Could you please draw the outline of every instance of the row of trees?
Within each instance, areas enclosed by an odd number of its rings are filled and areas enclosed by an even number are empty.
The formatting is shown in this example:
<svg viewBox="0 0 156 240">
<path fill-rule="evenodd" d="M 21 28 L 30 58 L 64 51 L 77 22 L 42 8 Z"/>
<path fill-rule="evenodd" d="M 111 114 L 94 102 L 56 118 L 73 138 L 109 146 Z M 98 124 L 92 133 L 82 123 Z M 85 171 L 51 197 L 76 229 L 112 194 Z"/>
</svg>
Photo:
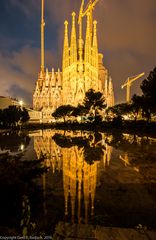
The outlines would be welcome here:
<svg viewBox="0 0 156 240">
<path fill-rule="evenodd" d="M 83 119 L 83 116 L 87 116 L 87 120 L 92 121 L 98 121 L 102 119 L 102 115 L 103 115 L 105 111 L 105 117 L 108 121 L 117 118 L 123 118 L 127 117 L 129 119 L 133 119 L 136 121 L 139 117 L 146 118 L 148 122 L 152 116 L 156 114 L 156 92 L 155 94 L 156 86 L 156 68 L 150 72 L 149 76 L 141 83 L 142 96 L 134 95 L 130 103 L 126 103 L 118 104 L 112 107 L 106 109 L 106 105 L 105 100 L 102 93 L 96 92 L 91 88 L 86 94 L 82 104 L 76 107 L 69 105 L 62 105 L 56 109 L 52 116 L 57 119 L 62 118 L 66 121 L 66 117 L 75 117 L 79 116 Z M 102 112 L 103 110 L 103 114 L 101 114 Z"/>
<path fill-rule="evenodd" d="M 9 106 L 8 108 L 4 109 L 0 109 L 0 126 L 3 127 L 15 127 L 19 125 L 21 125 L 29 120 L 29 116 L 28 111 L 24 108 L 22 108 L 18 106 Z"/>
<path fill-rule="evenodd" d="M 156 67 L 154 70 L 150 72 L 149 76 L 141 83 L 142 96 L 134 95 L 130 103 L 126 103 L 118 104 L 112 107 L 106 109 L 106 105 L 105 100 L 101 92 L 96 92 L 92 89 L 85 93 L 85 97 L 82 104 L 75 107 L 71 105 L 63 105 L 57 108 L 52 115 L 56 119 L 63 118 L 64 122 L 70 117 L 76 117 L 80 116 L 81 118 L 86 117 L 88 121 L 98 121 L 102 120 L 102 116 L 105 112 L 105 117 L 108 121 L 113 119 L 120 118 L 124 118 L 133 119 L 136 121 L 139 117 L 146 118 L 148 122 L 152 116 L 156 114 L 156 96 L 155 92 L 156 86 Z"/>
<path fill-rule="evenodd" d="M 59 107 L 53 112 L 52 116 L 56 119 L 63 118 L 65 123 L 67 117 L 76 117 L 80 116 L 81 118 L 81 120 L 84 116 L 86 117 L 87 115 L 87 120 L 90 121 L 97 121 L 101 119 L 101 115 L 100 112 L 106 108 L 105 100 L 102 93 L 100 92 L 96 92 L 92 89 L 91 89 L 86 92 L 85 97 L 82 104 L 80 104 L 76 107 L 75 107 L 71 105 L 63 105 Z"/>
<path fill-rule="evenodd" d="M 121 117 L 125 115 L 128 116 L 128 115 L 132 117 L 136 120 L 138 119 L 138 117 L 146 118 L 148 122 L 151 118 L 151 117 L 156 115 L 156 92 L 155 94 L 156 88 L 156 66 L 153 71 L 151 71 L 148 77 L 142 83 L 140 87 L 142 91 L 142 95 L 140 96 L 139 96 L 135 94 L 132 98 L 131 102 L 130 103 L 126 103 L 118 104 L 112 107 L 107 109 L 107 112 L 108 116 L 114 115 L 112 116 L 116 117 Z"/>
</svg>

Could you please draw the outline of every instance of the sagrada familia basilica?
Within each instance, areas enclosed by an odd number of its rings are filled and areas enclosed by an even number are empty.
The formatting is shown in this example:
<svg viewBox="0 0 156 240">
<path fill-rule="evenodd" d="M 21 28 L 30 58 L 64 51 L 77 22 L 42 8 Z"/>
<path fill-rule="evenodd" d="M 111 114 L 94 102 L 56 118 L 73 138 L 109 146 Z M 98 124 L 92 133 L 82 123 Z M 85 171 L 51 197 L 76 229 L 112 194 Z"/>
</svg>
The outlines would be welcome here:
<svg viewBox="0 0 156 240">
<path fill-rule="evenodd" d="M 114 94 L 112 80 L 107 70 L 103 64 L 103 54 L 99 53 L 97 34 L 97 21 L 93 19 L 93 10 L 98 1 L 99 0 L 90 0 L 87 6 L 84 9 L 85 2 L 82 0 L 82 2 L 78 18 L 76 16 L 75 12 L 72 13 L 72 20 L 70 38 L 69 37 L 68 21 L 64 22 L 65 27 L 64 34 L 64 38 L 62 62 L 62 72 L 58 69 L 57 73 L 52 67 L 52 71 L 45 70 L 44 57 L 44 31 L 45 27 L 44 16 L 44 0 L 42 0 L 41 23 L 41 68 L 36 83 L 36 87 L 33 96 L 33 109 L 35 110 L 42 111 L 45 118 L 51 117 L 52 112 L 61 105 L 70 104 L 76 106 L 83 101 L 86 92 L 91 89 L 102 92 L 105 98 L 108 107 L 114 105 Z M 86 23 L 84 24 L 84 19 L 86 19 Z M 83 32 L 85 32 L 85 36 L 83 36 Z M 85 24 L 86 30 L 84 27 Z"/>
</svg>

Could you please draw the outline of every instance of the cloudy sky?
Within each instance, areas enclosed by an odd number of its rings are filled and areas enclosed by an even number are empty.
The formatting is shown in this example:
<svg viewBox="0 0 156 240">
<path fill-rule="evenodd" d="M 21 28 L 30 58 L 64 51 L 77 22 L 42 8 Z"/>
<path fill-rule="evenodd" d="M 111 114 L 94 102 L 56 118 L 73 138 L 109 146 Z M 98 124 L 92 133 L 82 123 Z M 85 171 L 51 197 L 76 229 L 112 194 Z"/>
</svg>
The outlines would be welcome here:
<svg viewBox="0 0 156 240">
<path fill-rule="evenodd" d="M 120 102 L 125 100 L 125 90 L 121 90 L 121 84 L 126 80 L 128 76 L 132 76 L 144 71 L 147 77 L 149 73 L 156 65 L 156 0 L 100 0 L 96 7 L 94 15 L 98 22 L 98 33 L 99 49 L 104 55 L 104 63 L 113 79 L 116 102 Z M 32 94 L 35 87 L 35 83 L 40 66 L 40 4 L 41 0 L 0 0 L 0 91 L 0 95 L 16 97 L 23 100 L 28 103 L 32 103 Z M 63 41 L 64 20 L 71 20 L 71 13 L 73 10 L 78 13 L 81 2 L 81 0 L 45 0 L 45 15 L 46 28 L 45 32 L 46 66 L 51 69 L 52 67 L 61 68 L 61 60 Z M 140 84 L 144 77 L 134 83 L 132 87 L 132 94 L 136 93 L 140 94 Z"/>
</svg>

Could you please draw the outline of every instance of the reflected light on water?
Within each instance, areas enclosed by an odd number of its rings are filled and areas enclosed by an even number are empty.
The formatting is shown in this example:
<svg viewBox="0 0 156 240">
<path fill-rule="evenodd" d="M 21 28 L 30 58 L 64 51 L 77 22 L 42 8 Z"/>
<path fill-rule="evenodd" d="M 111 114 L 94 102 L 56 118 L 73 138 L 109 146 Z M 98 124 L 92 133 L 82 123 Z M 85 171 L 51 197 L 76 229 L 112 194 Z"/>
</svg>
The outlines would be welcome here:
<svg viewBox="0 0 156 240">
<path fill-rule="evenodd" d="M 101 167 L 103 168 L 108 167 L 111 159 L 112 147 L 106 144 L 106 140 L 104 134 L 83 133 L 59 132 L 60 135 L 57 134 L 57 139 L 55 134 L 51 131 L 46 130 L 38 133 L 40 135 L 34 134 L 34 148 L 36 152 L 38 158 L 45 156 L 44 164 L 51 169 L 52 174 L 55 174 L 55 171 L 62 172 L 63 181 L 64 197 L 64 212 L 65 216 L 71 215 L 72 223 L 76 218 L 78 223 L 82 221 L 86 223 L 88 222 L 88 214 L 93 217 L 94 213 L 94 202 L 95 198 L 96 186 L 100 178 Z M 93 161 L 89 162 L 85 161 L 87 160 L 93 157 Z M 44 189 L 46 189 L 45 177 L 44 179 Z M 90 151 L 94 155 L 90 157 Z M 54 141 L 53 138 L 57 140 L 58 141 Z"/>
<path fill-rule="evenodd" d="M 156 194 L 155 189 L 156 177 L 156 142 L 154 137 L 144 136 L 142 137 L 135 134 L 123 134 L 122 132 L 110 133 L 105 133 L 82 131 L 84 132 L 77 131 L 73 132 L 69 131 L 38 130 L 30 133 L 31 139 L 23 133 L 17 134 L 17 132 L 11 133 L 9 136 L 1 134 L 1 144 L 0 151 L 9 151 L 12 155 L 18 152 L 22 159 L 22 163 L 20 159 L 14 162 L 14 158 L 6 153 L 4 162 L 1 160 L 1 168 L 5 170 L 4 163 L 7 164 L 11 163 L 11 169 L 17 165 L 18 172 L 24 171 L 24 185 L 26 179 L 37 173 L 37 178 L 33 178 L 29 188 L 21 188 L 14 197 L 15 202 L 19 202 L 19 193 L 22 200 L 21 205 L 16 207 L 16 212 L 21 212 L 21 219 L 20 217 L 22 232 L 26 235 L 29 230 L 26 224 L 37 231 L 42 231 L 48 233 L 54 232 L 60 236 L 69 236 L 68 233 L 71 229 L 71 237 L 82 239 L 84 236 L 89 238 L 95 229 L 95 225 L 100 227 L 96 232 L 96 239 L 106 239 L 101 234 L 108 230 L 102 227 L 111 227 L 115 226 L 125 228 L 134 227 L 139 225 L 146 226 L 155 227 L 156 217 Z M 10 224 L 8 220 L 16 215 L 5 207 L 5 209 L 0 221 L 6 220 L 6 224 Z M 8 206 L 12 200 L 6 196 L 6 198 L 2 205 Z M 25 174 L 30 168 L 30 176 Z M 10 174 L 6 174 L 9 178 L 10 185 Z M 41 160 L 36 162 L 36 157 Z M 18 218 L 15 225 L 18 226 Z M 8 161 L 5 160 L 6 156 L 8 156 Z M 21 169 L 23 163 L 25 167 Z M 34 169 L 32 166 L 38 167 Z M 2 181 L 2 184 L 7 181 Z M 46 170 L 44 173 L 42 169 Z M 135 239 L 141 239 L 136 237 Z"/>
</svg>

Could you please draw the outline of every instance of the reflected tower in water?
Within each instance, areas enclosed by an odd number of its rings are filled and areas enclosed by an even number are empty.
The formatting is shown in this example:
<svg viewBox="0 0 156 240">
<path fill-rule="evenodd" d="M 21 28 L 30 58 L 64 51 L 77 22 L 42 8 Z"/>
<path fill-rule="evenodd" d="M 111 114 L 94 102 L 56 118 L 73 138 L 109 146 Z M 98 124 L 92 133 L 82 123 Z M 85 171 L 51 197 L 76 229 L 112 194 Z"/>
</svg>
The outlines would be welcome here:
<svg viewBox="0 0 156 240">
<path fill-rule="evenodd" d="M 86 162 L 85 162 L 83 154 L 81 150 L 79 150 L 77 146 L 75 146 L 69 149 L 63 149 L 63 180 L 65 200 L 65 215 L 68 215 L 69 207 L 70 205 L 71 207 L 72 222 L 74 222 L 74 218 L 76 214 L 77 218 L 77 219 L 79 223 L 81 222 L 81 218 L 85 217 L 85 222 L 89 221 L 88 220 L 88 211 L 92 216 L 94 213 L 94 204 L 96 185 L 97 178 L 97 174 L 99 162 L 95 162 L 91 165 Z M 85 214 L 85 216 L 83 216 L 82 211 L 82 204 L 84 204 Z M 83 198 L 83 203 L 82 201 Z"/>
<path fill-rule="evenodd" d="M 62 171 L 65 207 L 64 212 L 66 220 L 71 216 L 71 221 L 80 223 L 81 222 L 87 223 L 90 216 L 94 215 L 94 204 L 96 189 L 97 184 L 100 182 L 100 174 L 101 170 L 108 166 L 111 159 L 112 147 L 108 146 L 105 141 L 105 136 L 100 134 L 101 136 L 100 141 L 95 141 L 95 138 L 90 135 L 82 133 L 77 133 L 76 136 L 70 133 L 64 133 L 60 131 L 59 136 L 59 141 L 54 141 L 55 132 L 48 130 L 43 130 L 45 131 L 40 131 L 36 134 L 34 134 L 34 148 L 37 155 L 38 159 L 43 156 L 45 157 L 44 164 L 50 168 L 51 174 Z M 88 159 L 87 154 L 88 152 L 95 153 L 100 156 L 90 163 L 85 159 L 89 160 Z M 48 181 L 44 175 L 43 178 L 43 187 L 46 192 L 46 181 Z M 102 152 L 101 149 L 105 149 Z M 98 150 L 100 153 L 99 155 Z"/>
</svg>

